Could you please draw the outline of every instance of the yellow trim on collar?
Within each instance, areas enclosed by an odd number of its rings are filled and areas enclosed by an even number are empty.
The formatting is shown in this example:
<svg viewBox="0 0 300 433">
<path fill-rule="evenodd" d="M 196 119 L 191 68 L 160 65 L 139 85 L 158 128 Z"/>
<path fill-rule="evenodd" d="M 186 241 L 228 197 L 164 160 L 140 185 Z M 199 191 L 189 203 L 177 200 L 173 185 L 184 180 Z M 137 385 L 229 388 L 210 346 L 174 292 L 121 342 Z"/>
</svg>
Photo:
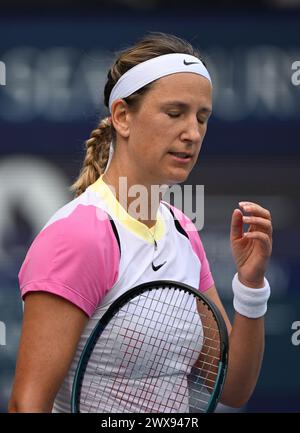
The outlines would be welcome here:
<svg viewBox="0 0 300 433">
<path fill-rule="evenodd" d="M 134 218 L 128 214 L 116 198 L 114 194 L 110 188 L 103 180 L 102 175 L 88 188 L 99 194 L 107 206 L 110 215 L 129 230 L 139 237 L 150 243 L 154 244 L 154 238 L 157 242 L 163 237 L 166 231 L 165 220 L 158 209 L 157 215 L 157 219 L 156 223 L 153 227 L 149 228 L 143 223 Z"/>
</svg>

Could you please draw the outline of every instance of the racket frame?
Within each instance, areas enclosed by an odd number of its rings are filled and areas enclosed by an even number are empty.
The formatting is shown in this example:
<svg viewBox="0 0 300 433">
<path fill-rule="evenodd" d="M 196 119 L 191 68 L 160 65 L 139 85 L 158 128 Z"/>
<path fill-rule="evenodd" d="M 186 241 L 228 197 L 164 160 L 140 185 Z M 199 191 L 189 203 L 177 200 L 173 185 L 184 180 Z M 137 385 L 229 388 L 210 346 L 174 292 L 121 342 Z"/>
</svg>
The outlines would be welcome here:
<svg viewBox="0 0 300 433">
<path fill-rule="evenodd" d="M 79 413 L 79 399 L 81 386 L 88 361 L 100 335 L 103 331 L 105 327 L 117 312 L 129 301 L 147 291 L 162 289 L 167 286 L 174 289 L 191 293 L 209 307 L 213 314 L 217 324 L 220 336 L 220 358 L 215 388 L 210 398 L 206 412 L 209 413 L 214 412 L 219 400 L 225 381 L 227 370 L 229 342 L 227 328 L 224 319 L 216 305 L 201 292 L 190 286 L 184 283 L 168 280 L 157 280 L 149 282 L 143 283 L 130 289 L 121 295 L 110 305 L 108 309 L 99 320 L 86 342 L 80 357 L 74 376 L 71 397 L 71 413 Z"/>
</svg>

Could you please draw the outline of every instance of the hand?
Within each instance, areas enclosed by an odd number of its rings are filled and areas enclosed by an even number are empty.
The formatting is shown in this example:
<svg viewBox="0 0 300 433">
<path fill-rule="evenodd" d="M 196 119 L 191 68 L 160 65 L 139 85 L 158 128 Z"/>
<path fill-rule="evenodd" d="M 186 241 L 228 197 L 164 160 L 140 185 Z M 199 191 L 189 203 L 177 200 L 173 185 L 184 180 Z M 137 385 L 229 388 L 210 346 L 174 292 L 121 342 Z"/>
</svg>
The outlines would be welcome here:
<svg viewBox="0 0 300 433">
<path fill-rule="evenodd" d="M 232 215 L 230 239 L 233 256 L 236 263 L 239 281 L 249 287 L 258 288 L 264 286 L 264 276 L 266 271 L 267 263 L 272 251 L 272 225 L 270 212 L 259 205 L 251 202 L 240 202 L 239 205 L 243 211 L 250 215 L 244 216 L 240 209 L 235 209 Z M 243 224 L 249 224 L 248 232 L 243 233 Z"/>
</svg>

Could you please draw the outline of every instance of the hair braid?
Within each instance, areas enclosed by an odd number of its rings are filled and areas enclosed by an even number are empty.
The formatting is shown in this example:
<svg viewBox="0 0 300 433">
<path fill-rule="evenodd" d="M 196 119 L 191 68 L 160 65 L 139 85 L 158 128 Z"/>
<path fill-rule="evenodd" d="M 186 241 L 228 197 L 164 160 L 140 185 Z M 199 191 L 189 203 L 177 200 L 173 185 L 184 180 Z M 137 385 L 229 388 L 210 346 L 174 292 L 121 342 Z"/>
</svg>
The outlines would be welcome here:
<svg viewBox="0 0 300 433">
<path fill-rule="evenodd" d="M 75 192 L 75 198 L 85 191 L 87 187 L 96 181 L 105 170 L 108 161 L 109 155 L 110 144 L 112 140 L 112 126 L 110 117 L 106 117 L 100 121 L 97 127 L 91 132 L 90 137 L 85 143 L 86 153 L 82 168 L 78 177 L 71 187 L 71 191 Z"/>
</svg>

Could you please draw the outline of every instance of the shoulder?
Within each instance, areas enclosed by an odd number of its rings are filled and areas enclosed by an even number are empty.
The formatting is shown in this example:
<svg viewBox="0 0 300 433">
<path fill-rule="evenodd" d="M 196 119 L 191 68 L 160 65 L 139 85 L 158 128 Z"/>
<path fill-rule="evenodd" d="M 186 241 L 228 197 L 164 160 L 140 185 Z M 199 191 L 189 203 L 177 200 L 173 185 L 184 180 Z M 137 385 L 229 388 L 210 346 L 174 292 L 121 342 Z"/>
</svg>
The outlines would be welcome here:
<svg viewBox="0 0 300 433">
<path fill-rule="evenodd" d="M 189 217 L 185 214 L 179 209 L 173 206 L 166 202 L 162 202 L 165 207 L 169 209 L 174 219 L 175 224 L 178 230 L 186 236 L 189 240 L 194 251 L 201 260 L 205 255 L 204 248 L 200 236 L 196 227 Z"/>
<path fill-rule="evenodd" d="M 97 240 L 104 239 L 111 231 L 110 217 L 103 210 L 91 205 L 86 206 L 81 204 L 79 204 L 70 211 L 68 215 L 63 215 L 63 209 L 61 212 L 57 212 L 50 222 L 42 229 L 36 239 L 41 238 L 50 239 L 53 241 L 64 241 L 65 243 L 85 245 L 93 244 L 97 243 Z"/>
<path fill-rule="evenodd" d="M 94 260 L 114 256 L 114 261 L 119 259 L 120 253 L 118 234 L 115 230 L 109 215 L 102 209 L 92 204 L 86 203 L 82 200 L 75 199 L 64 206 L 57 211 L 33 240 L 26 254 L 25 262 L 29 261 L 35 264 L 35 268 L 40 262 L 44 263 L 46 258 L 49 263 L 60 262 Z"/>
<path fill-rule="evenodd" d="M 63 208 L 54 215 L 34 240 L 27 253 L 18 275 L 22 296 L 31 291 L 46 291 L 61 296 L 74 303 L 81 308 L 90 316 L 117 278 L 119 265 L 120 251 L 116 237 L 110 222 L 109 215 L 104 211 L 92 205 L 86 205 L 76 202 L 76 206 L 67 209 Z"/>
<path fill-rule="evenodd" d="M 193 233 L 193 232 L 197 234 L 198 236 L 198 232 L 197 229 L 189 217 L 182 212 L 181 210 L 170 204 L 166 202 L 162 201 L 161 203 L 163 204 L 165 208 L 169 209 L 176 223 L 176 221 L 178 221 L 183 229 L 185 230 L 187 234 Z"/>
<path fill-rule="evenodd" d="M 191 247 L 194 252 L 198 258 L 201 265 L 200 277 L 199 290 L 203 293 L 214 285 L 214 281 L 210 269 L 209 262 L 208 262 L 204 247 L 197 229 L 189 217 L 186 216 L 182 211 L 175 207 L 169 204 L 164 202 L 164 203 L 169 209 L 172 214 L 174 219 L 175 227 L 177 223 L 177 228 L 182 233 L 189 239 Z M 178 228 L 178 225 L 180 225 L 181 229 Z"/>
<path fill-rule="evenodd" d="M 95 244 L 104 240 L 113 234 L 113 223 L 108 213 L 103 209 L 99 200 L 95 198 L 94 194 L 91 194 L 87 191 L 80 196 L 74 199 L 62 207 L 52 216 L 39 233 L 37 237 L 48 238 L 69 242 L 73 244 L 75 243 L 84 245 Z"/>
</svg>

